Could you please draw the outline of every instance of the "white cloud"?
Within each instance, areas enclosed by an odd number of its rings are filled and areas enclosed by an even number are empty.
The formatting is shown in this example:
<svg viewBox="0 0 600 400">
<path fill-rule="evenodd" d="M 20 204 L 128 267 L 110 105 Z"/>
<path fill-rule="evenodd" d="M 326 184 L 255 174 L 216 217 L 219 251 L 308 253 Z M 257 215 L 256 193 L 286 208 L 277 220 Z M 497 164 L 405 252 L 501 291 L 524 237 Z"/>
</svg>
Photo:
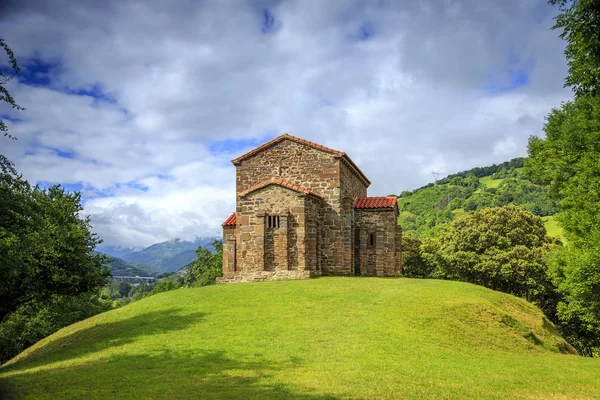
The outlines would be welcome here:
<svg viewBox="0 0 600 400">
<path fill-rule="evenodd" d="M 50 71 L 51 84 L 43 88 L 14 83 L 10 88 L 17 100 L 28 110 L 17 115 L 25 121 L 10 126 L 20 141 L 3 143 L 3 151 L 29 180 L 84 184 L 85 210 L 92 215 L 95 230 L 111 245 L 141 246 L 175 237 L 219 235 L 220 224 L 234 208 L 234 168 L 228 161 L 248 149 L 248 140 L 286 132 L 348 152 L 373 182 L 370 195 L 383 195 L 417 187 L 431 181 L 431 170 L 449 173 L 525 155 L 528 136 L 541 133 L 544 114 L 571 95 L 562 85 L 566 70 L 562 53 L 564 45 L 550 29 L 553 10 L 543 1 L 478 1 L 380 2 L 264 1 L 259 4 L 240 1 L 167 3 L 160 1 L 63 2 L 30 0 L 8 3 L 0 19 L 12 28 L 5 38 L 24 66 L 34 57 L 60 65 Z M 512 90 L 494 90 L 512 84 L 508 68 L 527 71 L 526 84 Z M 214 141 L 243 140 L 232 152 L 210 151 Z M 101 89 L 113 102 L 65 92 Z M 275 20 L 265 35 L 261 30 L 266 7 Z M 73 158 L 60 157 L 54 149 L 74 154 Z"/>
</svg>

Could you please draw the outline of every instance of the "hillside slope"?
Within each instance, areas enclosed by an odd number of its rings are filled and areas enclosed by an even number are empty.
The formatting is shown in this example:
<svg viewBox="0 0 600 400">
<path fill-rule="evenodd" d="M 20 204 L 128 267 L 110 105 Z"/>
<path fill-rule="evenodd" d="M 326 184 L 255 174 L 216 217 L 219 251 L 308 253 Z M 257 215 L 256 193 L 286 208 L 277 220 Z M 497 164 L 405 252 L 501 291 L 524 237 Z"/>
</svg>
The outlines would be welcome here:
<svg viewBox="0 0 600 400">
<path fill-rule="evenodd" d="M 527 399 L 600 398 L 600 361 L 567 354 L 569 347 L 535 307 L 521 299 L 470 284 L 446 281 L 372 278 L 321 278 L 302 281 L 287 281 L 213 286 L 195 289 L 181 289 L 156 295 L 70 326 L 45 339 L 0 368 L 0 398 L 60 398 L 251 399 L 418 398 L 422 399 L 463 398 Z"/>
<path fill-rule="evenodd" d="M 156 274 L 153 269 L 145 265 L 136 263 L 128 262 L 120 258 L 116 257 L 110 257 L 110 260 L 107 264 L 113 276 L 152 276 Z"/>
<path fill-rule="evenodd" d="M 553 236 L 562 237 L 562 231 L 556 224 L 552 217 L 558 211 L 557 204 L 549 197 L 547 188 L 531 181 L 523 172 L 523 158 L 517 158 L 499 165 L 477 168 L 451 175 L 413 191 L 403 191 L 399 203 L 400 214 L 399 221 L 405 232 L 414 237 L 425 237 L 435 235 L 442 226 L 449 224 L 456 215 L 466 212 L 477 211 L 493 207 L 500 207 L 508 205 L 517 205 L 541 217 L 545 217 L 545 224 Z"/>
</svg>

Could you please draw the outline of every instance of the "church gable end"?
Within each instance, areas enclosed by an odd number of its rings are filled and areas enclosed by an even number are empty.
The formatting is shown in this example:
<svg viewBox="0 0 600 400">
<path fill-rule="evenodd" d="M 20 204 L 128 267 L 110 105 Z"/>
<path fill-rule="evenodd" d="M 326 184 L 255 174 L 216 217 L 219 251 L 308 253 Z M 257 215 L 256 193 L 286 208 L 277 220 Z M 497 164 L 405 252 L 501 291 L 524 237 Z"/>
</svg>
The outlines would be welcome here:
<svg viewBox="0 0 600 400">
<path fill-rule="evenodd" d="M 315 275 L 397 275 L 399 271 L 400 239 L 397 223 L 397 206 L 392 205 L 392 199 L 367 197 L 367 188 L 371 183 L 346 154 L 290 135 L 285 134 L 233 160 L 236 170 L 236 211 L 223 224 L 224 247 L 223 264 L 223 278 L 219 278 L 218 283 L 243 282 L 270 279 L 303 279 Z"/>
</svg>

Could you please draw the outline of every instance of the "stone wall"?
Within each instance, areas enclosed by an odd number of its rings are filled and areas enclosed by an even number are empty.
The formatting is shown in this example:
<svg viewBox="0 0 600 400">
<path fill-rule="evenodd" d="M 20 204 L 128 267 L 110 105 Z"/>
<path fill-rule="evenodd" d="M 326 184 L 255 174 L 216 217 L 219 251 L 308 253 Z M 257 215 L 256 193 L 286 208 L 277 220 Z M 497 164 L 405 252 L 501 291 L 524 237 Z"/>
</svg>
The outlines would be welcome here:
<svg viewBox="0 0 600 400">
<path fill-rule="evenodd" d="M 236 239 L 237 245 L 237 269 L 243 274 L 266 271 L 302 271 L 311 269 L 308 263 L 312 263 L 312 269 L 316 269 L 316 255 L 307 256 L 307 226 L 315 224 L 315 217 L 318 213 L 318 207 L 320 200 L 312 196 L 308 196 L 277 185 L 270 185 L 248 194 L 238 199 L 237 213 L 238 231 Z M 276 228 L 268 228 L 266 222 L 269 216 L 279 216 L 280 227 Z M 307 213 L 311 219 L 311 224 L 307 224 Z"/>
<path fill-rule="evenodd" d="M 360 275 L 390 276 L 399 274 L 399 260 L 397 255 L 400 250 L 396 248 L 397 238 L 397 211 L 394 209 L 357 209 L 355 212 L 355 227 L 360 231 Z M 371 246 L 371 239 L 370 235 L 374 235 L 374 246 Z"/>
<path fill-rule="evenodd" d="M 305 196 L 306 218 L 305 222 L 306 236 L 305 244 L 306 248 L 306 268 L 311 271 L 321 273 L 321 260 L 323 252 L 322 245 L 323 241 L 321 235 L 322 235 L 321 212 L 322 201 L 312 196 Z"/>
<path fill-rule="evenodd" d="M 236 167 L 236 188 L 237 194 L 261 182 L 272 177 L 277 177 L 308 189 L 322 196 L 335 208 L 339 208 L 340 186 L 339 163 L 333 154 L 290 140 L 284 140 L 240 162 Z"/>
<path fill-rule="evenodd" d="M 224 276 L 226 275 L 232 275 L 236 270 L 236 237 L 235 233 L 236 229 L 235 226 L 223 226 L 223 263 L 222 268 Z"/>
<path fill-rule="evenodd" d="M 231 283 L 254 282 L 269 280 L 279 280 L 302 279 L 307 279 L 312 275 L 310 271 L 255 271 L 257 272 L 243 273 L 237 273 L 233 275 L 218 277 L 216 281 L 221 284 L 226 283 Z"/>
<path fill-rule="evenodd" d="M 328 274 L 351 274 L 352 253 L 352 226 L 346 227 L 348 219 L 352 222 L 353 204 L 354 197 L 366 196 L 366 186 L 341 157 L 291 140 L 284 140 L 236 164 L 236 189 L 238 193 L 272 177 L 277 177 L 313 191 L 324 198 L 319 209 L 319 217 L 315 219 L 319 222 L 319 237 L 314 239 L 318 244 L 310 242 L 310 246 L 320 246 L 319 269 Z M 290 261 L 302 260 L 303 255 L 295 253 L 299 247 L 293 243 L 302 244 L 303 238 L 298 237 L 297 221 L 290 221 L 289 241 L 290 245 Z M 342 205 L 341 186 L 345 191 L 350 205 L 343 210 Z M 291 263 L 290 269 L 302 269 Z M 314 231 L 315 227 L 310 224 L 306 228 Z M 315 265 L 312 258 L 309 265 Z"/>
</svg>

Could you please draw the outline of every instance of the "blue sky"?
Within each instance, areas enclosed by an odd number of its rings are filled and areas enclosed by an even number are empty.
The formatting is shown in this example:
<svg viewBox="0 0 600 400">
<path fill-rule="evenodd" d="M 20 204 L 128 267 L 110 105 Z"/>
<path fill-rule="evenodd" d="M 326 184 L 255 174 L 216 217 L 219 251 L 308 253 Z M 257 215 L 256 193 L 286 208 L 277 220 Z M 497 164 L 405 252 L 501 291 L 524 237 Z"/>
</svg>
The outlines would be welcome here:
<svg viewBox="0 0 600 400">
<path fill-rule="evenodd" d="M 373 182 L 369 195 L 384 195 L 418 187 L 431 181 L 431 170 L 448 174 L 525 155 L 528 136 L 540 134 L 547 111 L 572 96 L 563 86 L 566 68 L 559 32 L 549 31 L 556 11 L 544 1 L 438 1 L 403 2 L 381 1 L 267 1 L 181 2 L 168 6 L 157 0 L 91 2 L 9 0 L 0 18 L 0 24 L 9 27 L 4 38 L 13 49 L 23 71 L 6 86 L 25 111 L 15 111 L 0 103 L 0 116 L 20 140 L 3 142 L 2 151 L 31 182 L 46 185 L 60 183 L 68 190 L 79 190 L 96 232 L 111 246 L 140 247 L 168 239 L 220 235 L 220 224 L 235 207 L 235 170 L 230 160 L 284 132 L 347 152 Z M 9 63 L 0 58 L 1 69 L 6 72 Z"/>
</svg>

